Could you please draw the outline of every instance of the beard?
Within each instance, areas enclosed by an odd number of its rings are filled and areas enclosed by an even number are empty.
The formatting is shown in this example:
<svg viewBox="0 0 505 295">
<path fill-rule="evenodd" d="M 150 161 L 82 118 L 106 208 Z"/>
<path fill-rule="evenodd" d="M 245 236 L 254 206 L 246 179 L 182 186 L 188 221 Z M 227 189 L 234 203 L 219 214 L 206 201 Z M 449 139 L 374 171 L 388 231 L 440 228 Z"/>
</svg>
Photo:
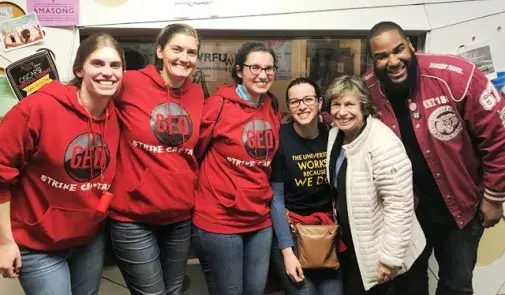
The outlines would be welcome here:
<svg viewBox="0 0 505 295">
<path fill-rule="evenodd" d="M 393 93 L 404 92 L 411 88 L 415 84 L 417 77 L 417 59 L 414 51 L 410 50 L 411 55 L 411 59 L 408 61 L 402 60 L 406 67 L 407 78 L 403 82 L 399 83 L 394 83 L 388 75 L 388 71 L 387 68 L 382 70 L 377 70 L 374 66 L 374 73 L 379 80 L 383 85 L 387 92 Z"/>
</svg>

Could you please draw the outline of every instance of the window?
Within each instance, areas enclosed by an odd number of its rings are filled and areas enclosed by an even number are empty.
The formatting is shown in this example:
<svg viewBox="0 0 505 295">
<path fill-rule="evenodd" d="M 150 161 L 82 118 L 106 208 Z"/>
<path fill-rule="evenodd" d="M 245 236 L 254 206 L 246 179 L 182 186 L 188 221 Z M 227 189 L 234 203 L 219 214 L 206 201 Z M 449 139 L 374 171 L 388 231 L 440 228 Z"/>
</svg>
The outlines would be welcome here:
<svg viewBox="0 0 505 295">
<path fill-rule="evenodd" d="M 214 93 L 218 85 L 232 82 L 231 74 L 235 52 L 245 42 L 252 39 L 266 41 L 275 50 L 277 61 L 276 79 L 270 91 L 279 99 L 281 112 L 286 112 L 285 95 L 286 87 L 292 79 L 303 76 L 311 78 L 320 86 L 323 93 L 331 82 L 336 78 L 344 74 L 351 74 L 362 75 L 371 64 L 366 47 L 366 42 L 364 34 L 353 36 L 342 32 L 342 36 L 301 38 L 296 36 L 296 31 L 285 34 L 281 32 L 265 33 L 266 37 L 256 36 L 247 37 L 248 33 L 239 32 L 223 38 L 224 33 L 217 31 L 213 33 L 216 37 L 203 34 L 199 56 L 199 62 L 197 70 L 194 74 L 194 81 L 202 84 L 209 94 Z M 132 69 L 138 69 L 153 61 L 155 54 L 153 41 L 142 41 L 123 37 L 118 39 L 126 52 L 127 68 Z M 421 35 L 410 35 L 410 39 L 416 47 L 422 48 L 422 44 L 418 44 L 419 40 L 424 40 Z M 289 35 L 289 37 L 279 37 L 282 35 Z"/>
</svg>

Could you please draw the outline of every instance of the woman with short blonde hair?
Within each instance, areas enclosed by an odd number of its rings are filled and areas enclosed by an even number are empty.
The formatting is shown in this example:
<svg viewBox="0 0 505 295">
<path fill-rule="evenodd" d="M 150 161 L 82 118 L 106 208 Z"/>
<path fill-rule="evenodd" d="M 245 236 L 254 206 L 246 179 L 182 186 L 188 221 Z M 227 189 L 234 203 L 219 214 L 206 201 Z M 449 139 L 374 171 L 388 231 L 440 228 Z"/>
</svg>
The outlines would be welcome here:
<svg viewBox="0 0 505 295">
<path fill-rule="evenodd" d="M 327 90 L 330 110 L 335 125 L 330 131 L 327 152 L 327 173 L 330 186 L 336 204 L 338 221 L 342 229 L 342 239 L 348 248 L 346 252 L 339 254 L 342 270 L 345 294 L 388 294 L 392 279 L 408 270 L 421 253 L 426 243 L 423 232 L 415 216 L 411 164 L 401 141 L 387 126 L 377 119 L 375 109 L 369 99 L 369 92 L 363 80 L 356 76 L 343 76 L 336 79 Z M 396 293 L 401 294 L 400 287 Z"/>
<path fill-rule="evenodd" d="M 370 96 L 370 92 L 368 88 L 364 82 L 359 76 L 350 75 L 346 75 L 341 77 L 334 80 L 327 89 L 326 96 L 330 101 L 340 98 L 346 94 L 350 93 L 354 93 L 359 99 L 363 111 L 363 115 L 367 116 L 370 115 L 373 117 L 377 117 L 377 111 L 369 97 Z"/>
</svg>

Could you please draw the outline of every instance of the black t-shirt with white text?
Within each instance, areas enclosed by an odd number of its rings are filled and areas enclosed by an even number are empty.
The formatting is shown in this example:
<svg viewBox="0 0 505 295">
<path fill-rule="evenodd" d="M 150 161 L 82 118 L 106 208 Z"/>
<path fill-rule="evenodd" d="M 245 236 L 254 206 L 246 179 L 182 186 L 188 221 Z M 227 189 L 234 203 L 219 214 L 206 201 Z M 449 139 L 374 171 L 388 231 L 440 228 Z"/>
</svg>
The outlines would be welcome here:
<svg viewBox="0 0 505 295">
<path fill-rule="evenodd" d="M 328 128 L 322 123 L 318 123 L 319 135 L 313 139 L 306 139 L 301 137 L 294 129 L 293 122 L 281 125 L 280 132 L 280 145 L 279 150 L 272 164 L 272 171 L 271 182 L 284 182 L 285 207 L 292 212 L 302 215 L 309 215 L 315 212 L 324 212 L 331 211 L 331 201 L 330 190 L 326 175 L 326 152 L 328 137 Z"/>
</svg>

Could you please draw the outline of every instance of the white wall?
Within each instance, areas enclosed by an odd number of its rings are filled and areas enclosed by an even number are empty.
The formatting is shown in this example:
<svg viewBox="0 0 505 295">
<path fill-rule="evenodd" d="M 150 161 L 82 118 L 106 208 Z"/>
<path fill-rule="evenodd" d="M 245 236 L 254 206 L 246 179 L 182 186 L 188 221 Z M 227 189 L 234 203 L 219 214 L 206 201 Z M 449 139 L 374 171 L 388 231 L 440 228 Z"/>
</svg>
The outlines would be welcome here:
<svg viewBox="0 0 505 295">
<path fill-rule="evenodd" d="M 321 11 L 298 13 L 272 14 L 249 16 L 181 20 L 125 23 L 106 25 L 84 25 L 83 27 L 131 28 L 162 28 L 170 23 L 183 21 L 188 24 L 198 29 L 225 30 L 336 30 L 340 31 L 351 30 L 368 30 L 376 23 L 383 20 L 391 20 L 401 24 L 407 30 L 411 30 L 426 31 L 430 29 L 424 10 L 423 6 L 419 5 L 405 6 L 377 7 L 363 9 L 353 9 Z M 413 14 L 420 17 L 412 17 Z"/>
<path fill-rule="evenodd" d="M 423 4 L 422 0 L 334 0 L 317 0 L 313 1 L 303 0 L 214 0 L 215 5 L 199 6 L 193 7 L 190 12 L 186 9 L 182 10 L 174 3 L 183 1 L 149 0 L 149 7 L 146 7 L 147 0 L 130 0 L 121 5 L 115 6 L 108 3 L 103 5 L 108 0 L 93 1 L 81 0 L 80 26 L 112 25 L 136 23 L 142 27 L 149 26 L 148 22 L 165 22 L 183 17 L 188 17 L 192 19 L 202 19 L 216 17 L 223 19 L 228 23 L 227 29 L 255 29 L 259 26 L 274 30 L 278 29 L 277 25 L 286 26 L 297 26 L 298 18 L 310 18 L 311 22 L 303 29 L 331 29 L 335 27 L 360 26 L 361 21 L 367 22 L 367 8 L 382 7 L 407 7 L 411 10 L 414 4 Z M 407 26 L 416 26 L 425 30 L 427 24 L 421 11 L 415 13 L 416 18 L 405 19 Z M 223 20 L 211 21 L 213 22 L 203 22 L 198 28 L 220 29 L 214 25 L 223 23 Z M 397 19 L 395 15 L 396 10 L 390 11 L 385 10 L 378 12 L 377 17 Z M 348 16 L 338 12 L 361 7 L 362 16 L 357 13 Z M 274 16 L 274 18 L 262 19 L 241 19 L 245 16 L 264 16 L 267 15 Z M 290 16 L 282 20 L 288 20 L 288 24 L 283 24 L 280 20 L 276 21 L 275 17 L 288 14 Z M 334 12 L 334 14 L 312 14 L 312 12 Z M 203 1 L 184 1 L 188 2 L 205 2 Z"/>
<path fill-rule="evenodd" d="M 489 42 L 494 64 L 496 69 L 505 71 L 505 9 L 501 13 L 477 19 L 470 21 L 435 29 L 429 33 L 426 43 L 426 50 L 430 52 L 455 53 L 460 45 L 467 45 L 472 43 L 472 38 L 475 37 L 475 42 Z"/>
<path fill-rule="evenodd" d="M 505 1 L 501 0 L 487 0 L 485 1 L 463 1 L 459 3 L 449 3 L 445 1 L 439 1 L 442 3 L 437 3 L 425 4 L 426 12 L 430 25 L 430 29 L 434 30 L 449 26 L 456 26 L 461 23 L 466 23 L 482 17 L 496 14 L 501 12 L 505 12 Z"/>
</svg>

